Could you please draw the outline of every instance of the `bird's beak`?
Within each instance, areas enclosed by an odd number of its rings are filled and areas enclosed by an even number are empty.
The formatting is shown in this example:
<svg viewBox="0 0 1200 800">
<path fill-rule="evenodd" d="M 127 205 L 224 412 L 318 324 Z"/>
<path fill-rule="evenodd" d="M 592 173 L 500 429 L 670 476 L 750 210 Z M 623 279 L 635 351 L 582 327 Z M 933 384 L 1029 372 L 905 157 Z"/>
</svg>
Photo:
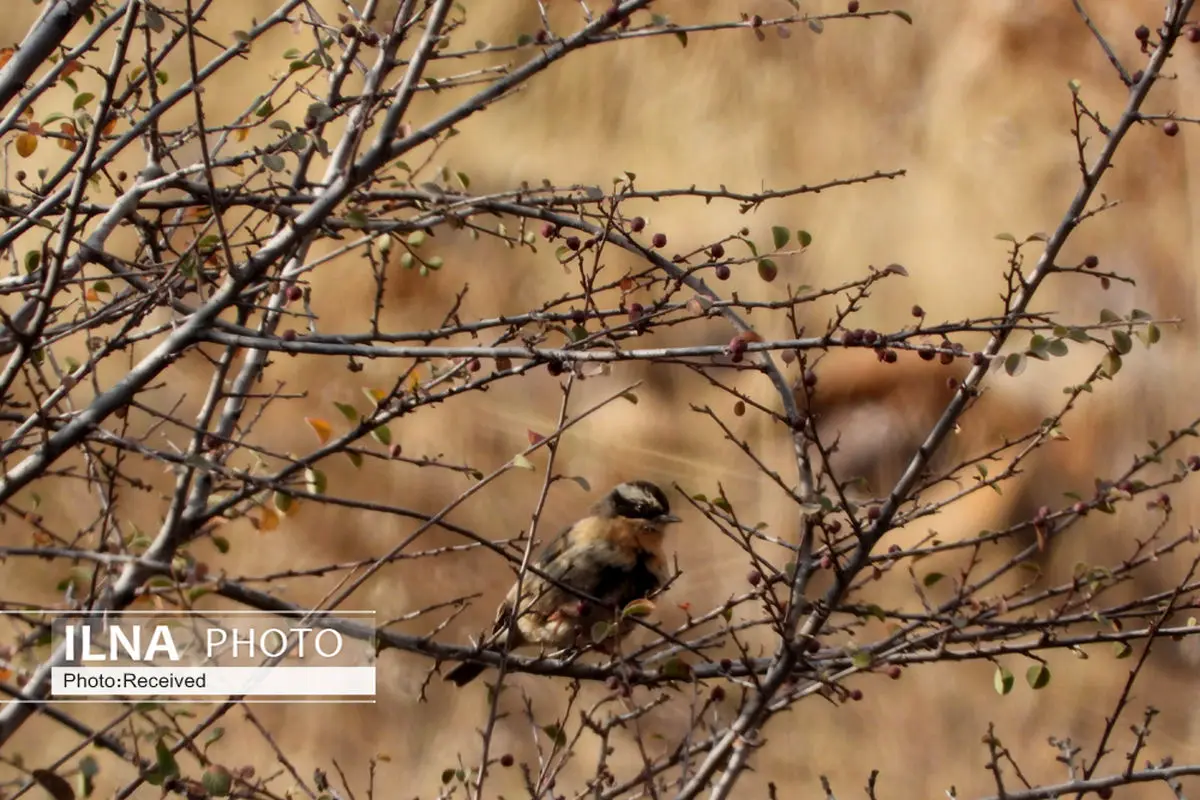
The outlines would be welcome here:
<svg viewBox="0 0 1200 800">
<path fill-rule="evenodd" d="M 678 523 L 682 521 L 681 518 L 673 514 L 664 514 L 657 517 L 656 522 L 662 525 L 673 523 Z"/>
</svg>

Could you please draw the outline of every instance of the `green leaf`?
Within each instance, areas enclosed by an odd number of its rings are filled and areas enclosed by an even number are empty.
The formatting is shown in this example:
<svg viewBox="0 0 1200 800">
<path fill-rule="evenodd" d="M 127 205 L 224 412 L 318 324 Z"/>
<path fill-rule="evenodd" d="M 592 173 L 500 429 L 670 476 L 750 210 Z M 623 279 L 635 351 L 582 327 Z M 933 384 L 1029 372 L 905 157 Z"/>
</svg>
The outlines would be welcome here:
<svg viewBox="0 0 1200 800">
<path fill-rule="evenodd" d="M 229 796 L 232 785 L 232 775 L 226 767 L 219 765 L 214 765 L 203 772 L 201 780 L 202 786 L 209 796 L 216 797 L 224 797 Z"/>
<path fill-rule="evenodd" d="M 1011 672 L 1004 667 L 998 665 L 994 674 L 993 683 L 996 692 L 1002 696 L 1009 694 L 1014 687 L 1015 679 Z"/>
<path fill-rule="evenodd" d="M 871 654 L 865 650 L 854 650 L 851 654 L 851 661 L 854 666 L 860 669 L 865 669 L 871 666 L 873 659 Z"/>
<path fill-rule="evenodd" d="M 88 105 L 91 101 L 95 99 L 95 94 L 84 92 L 77 95 L 74 99 L 72 105 L 72 109 L 77 111 Z"/>
<path fill-rule="evenodd" d="M 812 235 L 807 230 L 798 230 L 796 233 L 798 243 L 804 248 L 806 248 L 812 243 L 813 239 Z"/>
<path fill-rule="evenodd" d="M 559 725 L 555 724 L 543 726 L 542 730 L 549 736 L 556 746 L 560 747 L 565 746 L 567 742 L 567 738 L 565 733 Z"/>
<path fill-rule="evenodd" d="M 1026 680 L 1029 686 L 1035 690 L 1039 690 L 1045 687 L 1050 681 L 1051 676 L 1048 668 L 1043 664 L 1039 663 L 1029 667 L 1026 673 Z"/>
<path fill-rule="evenodd" d="M 334 405 L 346 420 L 352 424 L 357 424 L 359 420 L 359 414 L 354 406 L 350 404 L 338 402 L 334 401 Z"/>
<path fill-rule="evenodd" d="M 305 469 L 305 475 L 308 492 L 318 495 L 323 495 L 327 487 L 327 479 L 324 472 L 314 467 L 309 467 Z"/>
<path fill-rule="evenodd" d="M 602 620 L 595 623 L 591 626 L 590 634 L 591 640 L 594 644 L 599 644 L 611 636 L 614 631 L 614 626 L 606 621 Z"/>
<path fill-rule="evenodd" d="M 389 446 L 392 441 L 392 436 L 389 428 L 385 425 L 381 425 L 372 430 L 370 435 L 384 446 Z"/>
<path fill-rule="evenodd" d="M 1005 241 L 1010 242 L 1015 244 L 1017 240 L 1011 233 L 1004 232 L 998 234 L 993 237 L 997 240 Z"/>
<path fill-rule="evenodd" d="M 901 10 L 893 10 L 892 14 L 898 17 L 903 20 L 907 23 L 911 25 L 913 24 L 913 20 L 911 15 L 907 11 Z"/>
<path fill-rule="evenodd" d="M 1106 308 L 1101 310 L 1099 317 L 1100 322 L 1103 324 L 1111 323 L 1120 321 L 1120 317 L 1114 312 Z"/>
<path fill-rule="evenodd" d="M 180 773 L 180 769 L 165 739 L 159 738 L 156 742 L 155 746 L 156 768 L 161 775 L 167 778 L 177 777 Z"/>
<path fill-rule="evenodd" d="M 791 234 L 788 228 L 781 226 L 773 226 L 771 229 L 774 246 L 776 250 L 781 250 L 790 242 Z"/>
<path fill-rule="evenodd" d="M 228 539 L 224 537 L 214 535 L 212 538 L 214 545 L 220 553 L 225 554 L 229 552 L 230 546 Z"/>
<path fill-rule="evenodd" d="M 591 491 L 591 487 L 589 482 L 584 476 L 567 476 L 567 479 L 577 483 L 584 491 Z"/>
<path fill-rule="evenodd" d="M 679 680 L 688 679 L 692 673 L 690 666 L 678 657 L 673 657 L 664 663 L 661 669 L 662 676 L 669 679 L 675 679 Z"/>
<path fill-rule="evenodd" d="M 1004 369 L 1009 376 L 1016 376 L 1020 374 L 1024 371 L 1026 360 L 1022 354 L 1013 352 L 1009 354 L 1004 361 Z"/>
<path fill-rule="evenodd" d="M 1132 655 L 1133 651 L 1132 647 L 1126 642 L 1120 641 L 1118 642 L 1114 642 L 1114 646 L 1116 651 L 1116 659 L 1125 659 Z"/>
<path fill-rule="evenodd" d="M 1122 360 L 1119 354 L 1109 350 L 1102 360 L 1101 364 L 1104 374 L 1111 378 L 1115 376 L 1120 370 L 1122 366 Z"/>
<path fill-rule="evenodd" d="M 922 583 L 927 588 L 934 586 L 945 577 L 942 573 L 935 572 L 931 572 L 924 577 Z"/>
<path fill-rule="evenodd" d="M 1133 346 L 1131 337 L 1124 331 L 1113 329 L 1111 335 L 1117 352 L 1122 355 L 1127 354 L 1131 351 Z"/>
<path fill-rule="evenodd" d="M 441 776 L 441 782 L 444 784 L 448 784 L 455 777 L 456 771 L 454 768 L 447 768 L 442 771 Z"/>
</svg>

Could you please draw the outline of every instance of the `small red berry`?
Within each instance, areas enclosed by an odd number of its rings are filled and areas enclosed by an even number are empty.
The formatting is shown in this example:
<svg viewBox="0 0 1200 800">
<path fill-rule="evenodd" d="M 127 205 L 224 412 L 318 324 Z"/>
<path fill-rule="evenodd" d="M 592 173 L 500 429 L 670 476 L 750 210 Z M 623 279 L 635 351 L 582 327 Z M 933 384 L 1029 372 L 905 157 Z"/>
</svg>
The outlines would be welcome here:
<svg viewBox="0 0 1200 800">
<path fill-rule="evenodd" d="M 925 316 L 925 312 L 923 308 L 919 305 L 914 304 L 911 309 L 911 313 L 914 317 L 921 318 Z"/>
<path fill-rule="evenodd" d="M 901 668 L 897 665 L 892 665 L 888 668 L 887 673 L 890 678 L 894 680 L 898 680 L 901 676 Z"/>
<path fill-rule="evenodd" d="M 884 352 L 883 357 L 883 362 L 890 364 L 895 363 L 898 359 L 898 353 L 894 350 L 889 349 Z"/>
<path fill-rule="evenodd" d="M 665 234 L 660 232 L 661 233 L 655 233 L 652 238 L 652 245 L 656 248 L 662 248 L 666 246 L 667 242 L 667 238 Z"/>
<path fill-rule="evenodd" d="M 735 402 L 733 408 L 733 412 L 735 416 L 740 417 L 744 416 L 746 409 L 744 401 L 740 400 Z"/>
<path fill-rule="evenodd" d="M 573 251 L 577 251 L 581 246 L 581 239 L 577 236 L 572 235 L 565 238 L 565 244 L 567 248 Z"/>
<path fill-rule="evenodd" d="M 637 233 L 645 229 L 646 221 L 642 216 L 636 216 L 630 222 L 630 227 L 631 231 Z"/>
<path fill-rule="evenodd" d="M 1135 37 L 1140 41 L 1144 42 L 1148 40 L 1150 36 L 1150 29 L 1144 25 L 1139 25 L 1135 30 Z"/>
<path fill-rule="evenodd" d="M 1177 135 L 1179 131 L 1179 124 L 1174 120 L 1169 120 L 1162 126 L 1163 133 L 1169 137 L 1173 137 Z"/>
<path fill-rule="evenodd" d="M 1192 455 L 1187 460 L 1187 465 L 1190 471 L 1197 472 L 1195 471 L 1200 471 L 1200 456 Z"/>
<path fill-rule="evenodd" d="M 720 668 L 724 671 L 728 672 L 732 667 L 732 663 L 731 659 L 727 658 L 722 658 L 720 661 Z"/>
<path fill-rule="evenodd" d="M 1079 516 L 1083 516 L 1087 514 L 1089 509 L 1087 504 L 1081 501 L 1078 501 L 1072 507 L 1072 511 Z"/>
<path fill-rule="evenodd" d="M 725 264 L 720 264 L 715 267 L 714 271 L 715 277 L 719 280 L 724 281 L 729 279 L 731 275 L 731 270 L 729 266 Z"/>
<path fill-rule="evenodd" d="M 715 686 L 711 692 L 711 698 L 714 703 L 721 703 L 725 698 L 726 692 L 723 686 Z"/>
<path fill-rule="evenodd" d="M 918 352 L 920 359 L 927 361 L 932 361 L 937 354 L 932 346 L 927 345 L 920 348 Z"/>
<path fill-rule="evenodd" d="M 734 362 L 740 362 L 747 347 L 747 343 L 745 339 L 740 336 L 734 336 L 729 342 L 728 349 Z"/>
<path fill-rule="evenodd" d="M 634 302 L 629 305 L 628 314 L 631 322 L 637 322 L 644 314 L 644 308 L 642 304 Z"/>
<path fill-rule="evenodd" d="M 1200 27 L 1195 26 L 1191 26 L 1186 29 L 1185 35 L 1188 41 L 1192 43 L 1200 43 Z"/>
<path fill-rule="evenodd" d="M 881 515 L 881 508 L 878 506 L 871 506 L 867 512 L 867 518 L 873 521 L 878 519 Z"/>
<path fill-rule="evenodd" d="M 1083 265 L 1084 267 L 1090 269 L 1095 269 L 1099 264 L 1098 256 L 1094 255 L 1089 255 L 1084 258 Z"/>
<path fill-rule="evenodd" d="M 818 377 L 814 370 L 809 369 L 804 372 L 803 381 L 804 385 L 810 388 L 814 387 L 818 382 Z"/>
<path fill-rule="evenodd" d="M 282 332 L 281 337 L 284 341 L 294 341 L 297 337 L 297 332 L 293 329 L 287 329 Z"/>
<path fill-rule="evenodd" d="M 544 44 L 548 41 L 549 37 L 548 33 L 543 29 L 536 32 L 534 39 L 537 44 Z"/>
<path fill-rule="evenodd" d="M 712 259 L 721 259 L 725 254 L 725 247 L 719 242 L 712 245 L 709 249 L 709 254 Z"/>
<path fill-rule="evenodd" d="M 293 284 L 288 286 L 286 290 L 286 297 L 289 302 L 295 302 L 300 300 L 303 296 L 303 290 L 298 286 Z"/>
<path fill-rule="evenodd" d="M 852 14 L 858 12 L 860 5 L 859 0 L 849 0 L 847 7 L 847 11 Z"/>
<path fill-rule="evenodd" d="M 500 759 L 500 764 L 504 767 L 511 767 L 515 762 L 513 755 L 507 753 L 502 755 Z"/>
<path fill-rule="evenodd" d="M 790 350 L 783 350 L 780 355 L 782 362 L 786 365 L 790 365 L 795 361 L 797 357 L 795 352 Z"/>
<path fill-rule="evenodd" d="M 875 343 L 879 336 L 877 332 L 869 329 L 862 333 L 862 341 L 870 346 Z"/>
<path fill-rule="evenodd" d="M 468 370 L 471 372 L 477 372 L 480 370 L 481 366 L 479 359 L 473 357 L 468 363 Z"/>
<path fill-rule="evenodd" d="M 549 222 L 544 222 L 541 227 L 541 234 L 543 238 L 550 240 L 554 238 L 556 230 L 554 225 Z"/>
<path fill-rule="evenodd" d="M 948 365 L 954 362 L 954 358 L 953 354 L 945 352 L 939 353 L 939 360 L 942 365 Z"/>
<path fill-rule="evenodd" d="M 558 376 L 562 374 L 564 370 L 562 363 L 556 360 L 552 360 L 547 363 L 547 371 L 552 376 Z"/>
<path fill-rule="evenodd" d="M 864 695 L 861 690 L 856 688 L 850 692 L 850 699 L 856 702 L 862 700 Z"/>
<path fill-rule="evenodd" d="M 987 357 L 981 352 L 975 352 L 972 356 L 972 364 L 975 366 L 984 366 L 987 362 Z"/>
<path fill-rule="evenodd" d="M 748 575 L 747 579 L 751 586 L 757 586 L 761 581 L 762 575 L 759 571 L 755 570 L 751 570 Z"/>
</svg>

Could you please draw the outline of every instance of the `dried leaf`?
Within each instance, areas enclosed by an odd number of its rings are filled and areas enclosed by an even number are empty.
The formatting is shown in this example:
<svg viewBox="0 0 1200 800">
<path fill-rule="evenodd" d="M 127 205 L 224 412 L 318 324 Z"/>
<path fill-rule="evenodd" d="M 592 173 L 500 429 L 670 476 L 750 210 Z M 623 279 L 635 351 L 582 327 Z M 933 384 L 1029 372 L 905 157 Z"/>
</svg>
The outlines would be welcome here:
<svg viewBox="0 0 1200 800">
<path fill-rule="evenodd" d="M 332 429 L 330 424 L 323 419 L 312 417 L 304 417 L 305 421 L 315 433 L 320 443 L 325 445 L 332 433 Z"/>
</svg>

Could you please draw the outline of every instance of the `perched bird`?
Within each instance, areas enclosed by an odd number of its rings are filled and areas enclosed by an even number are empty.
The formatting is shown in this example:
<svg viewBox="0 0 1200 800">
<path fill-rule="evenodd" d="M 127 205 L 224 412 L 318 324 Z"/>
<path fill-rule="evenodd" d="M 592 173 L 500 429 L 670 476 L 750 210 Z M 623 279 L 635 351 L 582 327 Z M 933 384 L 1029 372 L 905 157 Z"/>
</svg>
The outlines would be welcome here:
<svg viewBox="0 0 1200 800">
<path fill-rule="evenodd" d="M 600 622 L 615 624 L 608 641 L 628 633 L 628 625 L 621 625 L 620 612 L 632 601 L 644 598 L 663 586 L 668 576 L 662 545 L 666 526 L 681 520 L 671 513 L 667 495 L 652 482 L 637 480 L 617 485 L 590 509 L 590 513 L 566 529 L 545 546 L 534 565 L 554 582 L 528 571 L 520 583 L 513 586 L 498 610 L 492 631 L 484 646 L 505 646 L 516 609 L 515 646 L 538 645 L 560 648 L 581 647 L 591 641 L 593 627 Z M 462 687 L 488 668 L 482 663 L 462 662 L 444 677 Z"/>
</svg>

